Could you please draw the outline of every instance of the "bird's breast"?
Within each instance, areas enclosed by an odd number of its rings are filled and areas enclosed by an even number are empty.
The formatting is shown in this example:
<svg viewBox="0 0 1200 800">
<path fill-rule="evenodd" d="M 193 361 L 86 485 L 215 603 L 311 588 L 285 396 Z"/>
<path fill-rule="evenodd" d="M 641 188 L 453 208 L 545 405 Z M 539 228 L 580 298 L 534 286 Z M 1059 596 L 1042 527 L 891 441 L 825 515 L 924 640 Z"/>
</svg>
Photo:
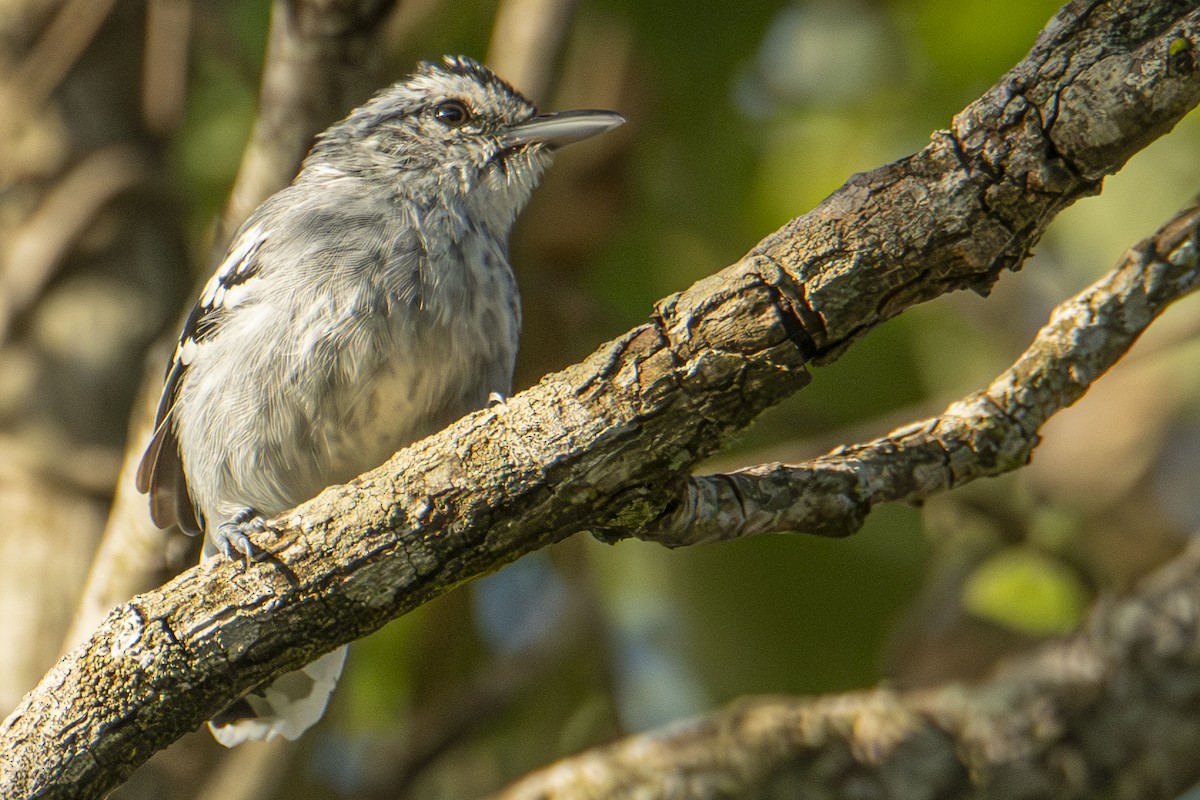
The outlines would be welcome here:
<svg viewBox="0 0 1200 800">
<path fill-rule="evenodd" d="M 330 374 L 335 400 L 324 407 L 333 414 L 317 423 L 327 453 L 329 482 L 340 482 L 380 464 L 401 447 L 433 433 L 469 412 L 484 407 L 491 392 L 510 392 L 521 318 L 512 273 L 506 262 L 498 265 L 485 264 L 444 266 L 440 275 L 427 277 L 423 291 L 416 296 L 423 302 L 404 301 L 393 295 L 381 304 L 376 297 L 364 304 L 368 309 L 351 328 L 343 332 L 334 351 L 337 364 Z"/>
</svg>

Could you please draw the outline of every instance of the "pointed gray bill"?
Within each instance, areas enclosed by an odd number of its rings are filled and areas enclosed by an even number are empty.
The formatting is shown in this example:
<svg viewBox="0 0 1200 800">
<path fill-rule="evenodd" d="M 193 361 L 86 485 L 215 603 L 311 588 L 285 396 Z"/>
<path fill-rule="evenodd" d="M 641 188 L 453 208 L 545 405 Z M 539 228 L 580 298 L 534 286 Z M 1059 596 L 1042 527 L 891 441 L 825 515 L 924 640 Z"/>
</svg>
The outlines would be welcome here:
<svg viewBox="0 0 1200 800">
<path fill-rule="evenodd" d="M 626 119 L 621 115 L 610 111 L 594 110 L 573 110 L 539 115 L 515 126 L 508 132 L 503 141 L 505 147 L 516 147 L 528 144 L 539 143 L 552 147 L 558 147 L 585 139 L 613 129 L 625 123 Z"/>
</svg>

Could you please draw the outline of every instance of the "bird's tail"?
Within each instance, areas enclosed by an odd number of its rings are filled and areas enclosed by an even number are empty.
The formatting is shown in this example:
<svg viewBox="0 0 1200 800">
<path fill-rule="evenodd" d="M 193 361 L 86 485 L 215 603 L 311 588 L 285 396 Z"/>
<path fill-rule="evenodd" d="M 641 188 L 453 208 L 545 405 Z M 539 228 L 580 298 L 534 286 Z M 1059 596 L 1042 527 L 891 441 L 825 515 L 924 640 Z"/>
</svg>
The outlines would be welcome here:
<svg viewBox="0 0 1200 800">
<path fill-rule="evenodd" d="M 227 708 L 209 722 L 209 727 L 216 740 L 227 747 L 233 747 L 249 740 L 269 741 L 279 736 L 293 741 L 320 719 L 343 668 L 346 656 L 346 647 L 340 647 L 299 670 L 283 675 L 272 683 L 253 691 Z"/>
</svg>

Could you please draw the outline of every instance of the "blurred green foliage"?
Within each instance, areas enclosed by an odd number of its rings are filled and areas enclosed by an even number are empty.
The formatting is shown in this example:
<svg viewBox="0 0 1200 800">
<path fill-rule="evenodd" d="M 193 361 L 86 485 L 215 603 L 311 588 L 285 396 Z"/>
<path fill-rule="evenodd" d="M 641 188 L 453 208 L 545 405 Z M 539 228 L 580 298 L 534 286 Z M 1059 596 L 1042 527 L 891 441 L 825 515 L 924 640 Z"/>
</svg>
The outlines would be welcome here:
<svg viewBox="0 0 1200 800">
<path fill-rule="evenodd" d="M 567 328 L 525 343 L 530 363 L 565 366 L 646 317 L 657 299 L 727 265 L 789 218 L 806 212 L 848 177 L 914 151 L 1022 56 L 1059 5 L 1055 0 L 945 0 L 773 3 L 600 0 L 581 4 L 580 16 L 604 20 L 630 36 L 630 148 L 622 168 L 620 219 L 575 275 L 562 278 L 583 301 Z M 754 692 L 827 692 L 871 685 L 882 678 L 895 623 L 920 593 L 930 570 L 939 575 L 948 533 L 928 534 L 917 509 L 883 507 L 871 515 L 863 532 L 844 541 L 782 536 L 673 551 L 630 541 L 611 547 L 579 539 L 552 549 L 552 560 L 596 598 L 600 615 L 591 636 L 487 723 L 478 739 L 455 745 L 460 771 L 434 766 L 422 783 L 430 796 L 466 796 L 594 741 Z M 812 386 L 768 415 L 720 457 L 721 465 L 813 456 L 834 445 L 882 435 L 891 427 L 935 413 L 957 396 L 982 387 L 1017 356 L 1054 306 L 1110 267 L 1126 246 L 1151 232 L 1200 186 L 1200 124 L 1194 114 L 1179 130 L 1135 158 L 1098 199 L 1084 201 L 1057 221 L 1022 275 L 1004 277 L 991 299 L 951 296 L 899 318 L 862 340 L 835 364 L 817 369 Z M 266 2 L 223 1 L 209 10 L 213 22 L 197 51 L 187 121 L 172 144 L 178 178 L 192 209 L 198 265 L 204 265 L 204 233 L 225 198 L 251 120 L 266 28 Z M 1077 517 L 1051 547 L 1041 538 L 1022 546 L 1046 488 L 1023 485 L 1020 503 L 1000 491 L 970 513 L 988 515 L 995 534 L 963 572 L 963 592 L 948 603 L 991 624 L 1042 634 L 1076 625 L 1092 587 Z M 470 587 L 410 615 L 354 649 L 346 689 L 337 696 L 335 716 L 358 732 L 386 727 L 488 666 L 497 646 L 481 639 L 463 595 Z M 484 55 L 494 8 L 489 2 L 441 3 L 390 56 L 397 78 L 417 59 L 450 52 Z"/>
<path fill-rule="evenodd" d="M 969 612 L 983 619 L 1035 635 L 1044 635 L 1070 632 L 1081 622 L 1087 599 L 1087 589 L 1075 574 L 1054 560 L 1038 552 L 1023 548 L 1010 548 L 991 557 L 976 569 L 964 587 L 964 604 Z"/>
</svg>

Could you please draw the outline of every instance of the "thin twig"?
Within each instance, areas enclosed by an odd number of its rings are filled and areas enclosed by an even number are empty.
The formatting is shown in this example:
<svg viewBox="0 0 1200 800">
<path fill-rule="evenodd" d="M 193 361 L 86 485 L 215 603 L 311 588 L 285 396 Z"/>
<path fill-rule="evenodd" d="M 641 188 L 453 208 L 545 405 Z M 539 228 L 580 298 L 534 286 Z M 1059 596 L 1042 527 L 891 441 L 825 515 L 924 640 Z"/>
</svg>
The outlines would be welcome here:
<svg viewBox="0 0 1200 800">
<path fill-rule="evenodd" d="M 149 0 L 146 7 L 145 55 L 143 59 L 141 100 L 142 118 L 148 130 L 158 135 L 165 135 L 175 128 L 183 114 L 186 96 L 189 45 L 191 41 L 192 13 L 192 0 Z"/>
<path fill-rule="evenodd" d="M 39 108 L 46 102 L 92 41 L 116 5 L 116 0 L 65 0 L 33 47 L 13 71 L 13 85 L 20 88 L 19 96 L 33 108 Z"/>
<path fill-rule="evenodd" d="M 499 4 L 488 49 L 487 61 L 492 68 L 538 105 L 546 100 L 555 63 L 565 40 L 575 5 L 575 0 L 505 0 Z"/>
<path fill-rule="evenodd" d="M 372 75 L 379 59 L 378 37 L 382 35 L 383 22 L 397 0 L 344 0 L 340 2 L 318 2 L 314 0 L 273 0 L 270 33 L 261 86 L 258 114 L 214 243 L 217 250 L 223 251 L 228 239 L 253 209 L 292 180 L 315 135 L 348 111 L 351 106 L 363 99 L 376 82 Z"/>
</svg>

